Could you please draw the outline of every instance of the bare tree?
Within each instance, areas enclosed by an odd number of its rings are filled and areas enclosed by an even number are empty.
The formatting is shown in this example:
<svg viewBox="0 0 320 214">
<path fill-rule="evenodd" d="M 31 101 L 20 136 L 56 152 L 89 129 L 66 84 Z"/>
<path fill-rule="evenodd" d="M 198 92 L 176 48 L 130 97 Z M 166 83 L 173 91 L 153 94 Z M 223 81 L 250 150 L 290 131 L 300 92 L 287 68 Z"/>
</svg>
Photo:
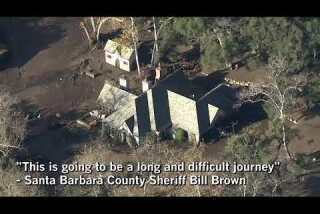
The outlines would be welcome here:
<svg viewBox="0 0 320 214">
<path fill-rule="evenodd" d="M 261 101 L 268 104 L 273 110 L 275 112 L 274 117 L 279 120 L 281 129 L 282 137 L 282 144 L 284 147 L 289 159 L 293 158 L 288 149 L 287 143 L 286 130 L 290 124 L 288 122 L 296 124 L 298 123 L 292 118 L 290 118 L 290 114 L 295 107 L 294 102 L 297 92 L 301 92 L 302 88 L 306 82 L 306 78 L 301 75 L 296 75 L 290 78 L 287 75 L 289 67 L 288 61 L 285 57 L 278 55 L 280 56 L 271 57 L 269 61 L 269 66 L 270 72 L 268 73 L 268 77 L 265 82 L 257 83 L 252 83 L 245 89 L 240 93 L 240 100 L 243 102 L 259 102 Z"/>
<path fill-rule="evenodd" d="M 132 17 L 130 17 L 131 21 L 131 30 L 133 45 L 134 45 L 135 55 L 136 63 L 139 76 L 140 74 L 140 68 L 138 54 L 137 44 L 138 40 L 138 34 L 135 24 L 134 18 Z"/>
<path fill-rule="evenodd" d="M 153 16 L 153 20 L 154 36 L 154 45 L 152 51 L 151 61 L 151 65 L 154 65 L 155 63 L 155 56 L 159 57 L 159 50 L 158 43 L 158 39 L 160 35 L 161 30 L 169 23 L 174 19 L 174 17 L 170 17 L 161 19 L 159 20 L 158 25 L 157 25 L 155 16 L 154 18 Z M 157 27 L 159 24 L 159 28 Z"/>
<path fill-rule="evenodd" d="M 85 26 L 85 22 L 80 22 L 80 26 L 84 31 L 89 43 L 89 47 L 91 47 L 91 46 L 93 42 L 93 41 L 89 32 L 86 25 Z"/>
<path fill-rule="evenodd" d="M 123 18 L 113 17 L 92 17 L 88 18 L 84 18 L 83 21 L 80 22 L 80 26 L 83 31 L 84 31 L 89 43 L 89 46 L 99 41 L 100 37 L 101 31 L 102 26 L 108 21 L 110 21 L 110 24 L 113 25 L 116 23 L 121 23 L 125 20 Z"/>
<path fill-rule="evenodd" d="M 7 89 L 0 85 L 0 151 L 5 157 L 12 149 L 20 149 L 21 143 L 25 136 L 26 132 L 26 120 L 21 113 L 17 109 L 18 99 L 9 93 Z"/>
<path fill-rule="evenodd" d="M 97 26 L 96 36 L 96 40 L 99 41 L 101 30 L 101 29 L 103 25 L 106 21 L 110 20 L 112 26 L 113 26 L 117 23 L 123 24 L 122 23 L 124 22 L 124 18 L 110 17 L 103 17 L 105 18 L 100 18 L 98 24 L 97 23 L 98 28 Z"/>
<path fill-rule="evenodd" d="M 154 34 L 154 46 L 152 51 L 151 64 L 152 65 L 154 65 L 155 59 L 155 55 L 159 56 L 158 55 L 159 50 L 158 45 L 158 40 L 156 20 L 154 16 L 153 18 L 153 22 Z"/>
</svg>

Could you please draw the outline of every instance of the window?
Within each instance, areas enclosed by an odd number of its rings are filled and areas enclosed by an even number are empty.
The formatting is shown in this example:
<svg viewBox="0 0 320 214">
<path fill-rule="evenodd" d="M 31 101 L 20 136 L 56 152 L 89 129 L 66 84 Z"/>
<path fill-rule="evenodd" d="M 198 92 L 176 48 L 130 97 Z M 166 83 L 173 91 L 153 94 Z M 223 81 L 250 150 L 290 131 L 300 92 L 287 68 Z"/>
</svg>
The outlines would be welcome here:
<svg viewBox="0 0 320 214">
<path fill-rule="evenodd" d="M 109 54 L 107 54 L 108 59 L 109 58 L 111 58 L 113 57 Z"/>
<path fill-rule="evenodd" d="M 128 65 L 127 61 L 123 61 L 124 66 L 125 65 Z"/>
</svg>

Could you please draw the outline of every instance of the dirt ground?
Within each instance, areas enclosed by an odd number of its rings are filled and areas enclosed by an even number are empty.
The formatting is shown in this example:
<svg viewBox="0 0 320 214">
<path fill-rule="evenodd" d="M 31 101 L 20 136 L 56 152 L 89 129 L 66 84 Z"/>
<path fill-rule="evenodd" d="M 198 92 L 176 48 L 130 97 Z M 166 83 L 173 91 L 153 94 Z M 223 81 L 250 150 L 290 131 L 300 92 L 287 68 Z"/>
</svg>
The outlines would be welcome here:
<svg viewBox="0 0 320 214">
<path fill-rule="evenodd" d="M 70 148 L 92 140 L 92 135 L 82 130 L 82 134 L 71 134 L 64 128 L 52 130 L 50 126 L 59 119 L 54 116 L 58 113 L 62 115 L 60 120 L 69 122 L 75 120 L 82 114 L 94 109 L 96 105 L 96 100 L 106 80 L 116 85 L 120 75 L 126 74 L 130 86 L 136 94 L 141 92 L 136 70 L 129 73 L 108 65 L 104 61 L 104 53 L 103 49 L 90 50 L 84 34 L 79 27 L 80 18 L 62 18 L 50 17 L 48 18 L 4 18 L 0 20 L 1 32 L 5 35 L 5 39 L 10 49 L 10 57 L 5 69 L 0 71 L 0 83 L 5 85 L 17 96 L 21 99 L 26 109 L 35 108 L 40 110 L 41 119 L 29 123 L 29 135 L 25 143 L 31 158 L 38 157 L 46 160 L 59 161 L 65 161 L 72 157 L 69 152 Z M 93 79 L 79 74 L 79 67 L 80 61 L 85 58 L 89 58 L 89 65 L 101 75 Z M 107 26 L 102 28 L 102 36 L 108 35 L 110 30 Z M 148 35 L 143 33 L 144 39 L 148 39 Z M 147 63 L 142 59 L 142 64 Z M 143 45 L 142 49 L 148 47 Z"/>
<path fill-rule="evenodd" d="M 59 131 L 48 131 L 48 127 L 52 118 L 56 113 L 60 113 L 64 117 L 73 112 L 78 112 L 82 110 L 89 109 L 93 106 L 98 95 L 103 86 L 105 79 L 103 74 L 95 79 L 78 75 L 74 83 L 72 81 L 73 74 L 78 74 L 79 71 L 76 65 L 80 60 L 88 51 L 88 45 L 79 27 L 79 18 L 21 18 L 13 20 L 14 24 L 10 24 L 10 20 L 4 23 L 4 27 L 9 45 L 11 54 L 10 60 L 6 69 L 0 72 L 0 84 L 4 84 L 8 86 L 14 94 L 21 98 L 25 104 L 35 106 L 40 109 L 41 119 L 33 122 L 30 132 L 33 138 L 28 146 L 32 154 L 46 156 L 45 159 L 57 160 L 62 158 L 65 145 L 61 144 L 62 139 L 59 135 Z"/>
</svg>

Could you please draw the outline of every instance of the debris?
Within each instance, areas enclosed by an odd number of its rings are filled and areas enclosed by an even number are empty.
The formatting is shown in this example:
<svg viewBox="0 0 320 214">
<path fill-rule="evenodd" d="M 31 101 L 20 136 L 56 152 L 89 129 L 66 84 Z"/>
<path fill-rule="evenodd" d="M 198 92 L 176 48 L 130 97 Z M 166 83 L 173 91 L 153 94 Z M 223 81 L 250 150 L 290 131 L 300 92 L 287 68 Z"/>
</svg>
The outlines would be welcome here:
<svg viewBox="0 0 320 214">
<path fill-rule="evenodd" d="M 78 124 L 88 129 L 90 129 L 96 126 L 97 125 L 97 121 L 96 119 L 92 119 L 91 115 L 87 113 L 88 114 L 86 114 L 82 117 L 80 119 L 76 120 L 77 124 Z"/>
<path fill-rule="evenodd" d="M 85 128 L 90 129 L 91 128 L 89 124 L 79 119 L 76 121 L 77 123 L 78 124 L 85 127 Z"/>
<path fill-rule="evenodd" d="M 62 127 L 68 125 L 64 122 L 52 122 L 48 127 L 49 130 L 53 130 L 57 129 L 62 128 Z"/>
<path fill-rule="evenodd" d="M 28 113 L 26 119 L 31 121 L 36 120 L 41 118 L 40 111 L 41 110 L 35 110 L 33 111 L 32 111 Z"/>
<path fill-rule="evenodd" d="M 94 79 L 95 78 L 99 75 L 99 74 L 92 71 L 87 71 L 86 70 L 85 75 L 89 76 L 89 77 Z"/>
<path fill-rule="evenodd" d="M 98 110 L 94 110 L 89 113 L 90 115 L 90 116 L 94 117 L 98 117 L 99 115 L 99 114 Z"/>
</svg>

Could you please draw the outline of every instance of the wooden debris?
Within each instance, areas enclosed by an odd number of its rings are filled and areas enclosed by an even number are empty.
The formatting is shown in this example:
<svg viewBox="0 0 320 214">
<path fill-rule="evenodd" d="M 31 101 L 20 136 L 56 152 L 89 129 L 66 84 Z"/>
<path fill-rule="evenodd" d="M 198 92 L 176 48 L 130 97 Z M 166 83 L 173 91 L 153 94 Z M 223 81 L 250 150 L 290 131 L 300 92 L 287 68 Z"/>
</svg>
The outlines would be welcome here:
<svg viewBox="0 0 320 214">
<path fill-rule="evenodd" d="M 99 74 L 92 71 L 86 71 L 85 74 L 86 75 L 93 79 L 97 77 Z"/>
<path fill-rule="evenodd" d="M 78 122 L 76 123 L 88 129 L 92 128 L 91 127 L 89 124 L 80 119 L 79 119 L 75 121 Z"/>
<path fill-rule="evenodd" d="M 91 129 L 97 125 L 97 119 L 92 118 L 92 115 L 89 113 L 86 114 L 80 118 L 76 120 L 76 123 L 79 125 L 88 129 Z"/>
</svg>

